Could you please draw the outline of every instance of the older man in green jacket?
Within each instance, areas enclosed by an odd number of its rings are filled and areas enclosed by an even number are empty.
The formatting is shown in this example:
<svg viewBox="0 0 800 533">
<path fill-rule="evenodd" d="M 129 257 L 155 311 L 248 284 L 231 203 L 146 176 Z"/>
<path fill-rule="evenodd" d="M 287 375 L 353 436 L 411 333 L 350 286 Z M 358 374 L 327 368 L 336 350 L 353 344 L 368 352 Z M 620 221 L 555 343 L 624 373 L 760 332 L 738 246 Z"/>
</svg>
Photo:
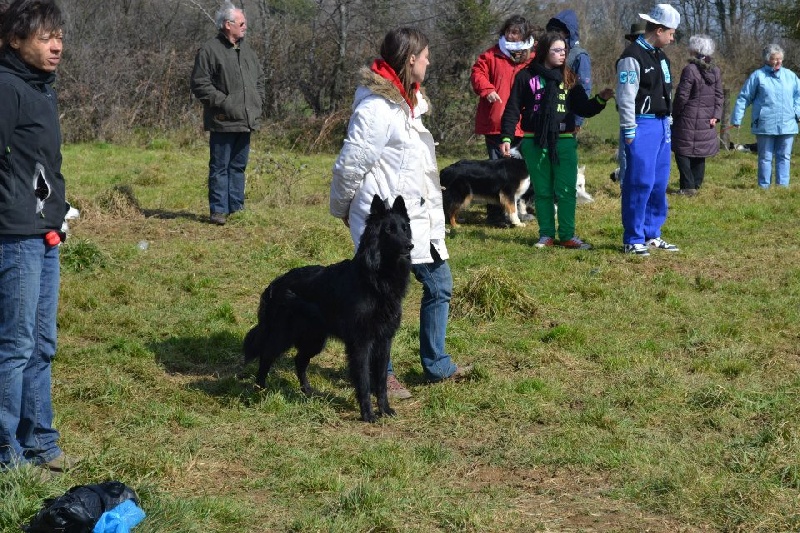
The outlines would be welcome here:
<svg viewBox="0 0 800 533">
<path fill-rule="evenodd" d="M 228 215 L 244 208 L 245 171 L 248 159 L 251 132 L 259 128 L 265 92 L 263 72 L 259 61 L 255 53 L 244 40 L 247 24 L 244 12 L 227 1 L 216 14 L 215 21 L 219 34 L 204 43 L 197 53 L 191 79 L 191 91 L 204 105 L 204 130 L 210 131 L 209 192 L 210 222 L 219 225 L 225 225 Z"/>
</svg>

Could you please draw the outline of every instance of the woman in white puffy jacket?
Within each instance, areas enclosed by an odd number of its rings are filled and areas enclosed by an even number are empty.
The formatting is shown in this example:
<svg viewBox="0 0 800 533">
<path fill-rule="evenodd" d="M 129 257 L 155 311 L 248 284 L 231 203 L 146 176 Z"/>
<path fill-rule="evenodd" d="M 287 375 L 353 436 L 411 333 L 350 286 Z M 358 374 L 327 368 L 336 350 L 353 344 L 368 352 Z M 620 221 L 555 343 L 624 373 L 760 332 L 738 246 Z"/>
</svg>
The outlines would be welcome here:
<svg viewBox="0 0 800 533">
<path fill-rule="evenodd" d="M 355 93 L 353 110 L 343 147 L 334 165 L 330 204 L 330 214 L 345 221 L 357 249 L 373 196 L 377 194 L 391 204 L 399 194 L 404 198 L 410 219 L 414 247 L 412 251 L 413 274 L 424 285 L 420 313 L 420 356 L 426 378 L 433 381 L 462 377 L 472 369 L 467 366 L 458 367 L 445 351 L 445 339 L 452 285 L 452 277 L 447 260 L 449 256 L 444 242 L 445 226 L 440 185 L 432 135 L 422 123 L 421 117 L 428 109 L 428 104 L 419 87 L 424 78 L 429 61 L 428 40 L 422 32 L 409 28 L 401 28 L 387 32 L 380 49 L 381 57 L 375 60 L 371 67 L 362 69 L 360 83 Z M 388 386 L 390 398 L 408 398 L 412 394 L 395 378 L 390 360 Z"/>
</svg>

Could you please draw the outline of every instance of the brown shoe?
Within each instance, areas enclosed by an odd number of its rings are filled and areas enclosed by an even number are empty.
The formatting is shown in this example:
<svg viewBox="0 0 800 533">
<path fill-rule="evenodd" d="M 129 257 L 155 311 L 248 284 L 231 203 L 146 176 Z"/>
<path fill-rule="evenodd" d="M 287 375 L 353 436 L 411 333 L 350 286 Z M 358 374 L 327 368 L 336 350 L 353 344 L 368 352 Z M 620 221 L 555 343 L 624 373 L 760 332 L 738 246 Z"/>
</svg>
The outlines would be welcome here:
<svg viewBox="0 0 800 533">
<path fill-rule="evenodd" d="M 225 225 L 227 220 L 227 216 L 223 213 L 212 213 L 210 216 L 210 223 L 221 226 Z"/>
<path fill-rule="evenodd" d="M 409 390 L 398 380 L 394 374 L 388 374 L 387 381 L 387 398 L 400 400 L 412 398 L 412 395 Z"/>
<path fill-rule="evenodd" d="M 62 452 L 59 456 L 47 462 L 40 465 L 41 467 L 54 473 L 61 473 L 69 471 L 75 468 L 80 461 Z"/>
<path fill-rule="evenodd" d="M 458 364 L 455 372 L 443 380 L 448 380 L 459 381 L 467 378 L 472 373 L 473 369 L 473 364 L 460 366 Z"/>
</svg>

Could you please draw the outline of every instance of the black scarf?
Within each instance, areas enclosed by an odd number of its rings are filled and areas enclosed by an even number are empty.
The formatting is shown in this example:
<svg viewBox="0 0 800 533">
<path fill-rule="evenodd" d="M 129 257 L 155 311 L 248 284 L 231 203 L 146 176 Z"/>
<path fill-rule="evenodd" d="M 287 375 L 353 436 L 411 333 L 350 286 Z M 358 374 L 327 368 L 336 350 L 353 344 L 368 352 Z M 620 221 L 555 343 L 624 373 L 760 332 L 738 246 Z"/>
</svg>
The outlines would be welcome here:
<svg viewBox="0 0 800 533">
<path fill-rule="evenodd" d="M 543 98 L 539 108 L 539 112 L 534 115 L 534 132 L 537 143 L 548 153 L 551 162 L 557 165 L 559 160 L 557 150 L 557 144 L 560 132 L 560 118 L 557 112 L 558 102 L 558 96 L 563 78 L 560 67 L 550 69 L 537 62 L 532 62 L 529 67 L 533 75 L 538 76 L 544 81 L 545 88 Z"/>
</svg>

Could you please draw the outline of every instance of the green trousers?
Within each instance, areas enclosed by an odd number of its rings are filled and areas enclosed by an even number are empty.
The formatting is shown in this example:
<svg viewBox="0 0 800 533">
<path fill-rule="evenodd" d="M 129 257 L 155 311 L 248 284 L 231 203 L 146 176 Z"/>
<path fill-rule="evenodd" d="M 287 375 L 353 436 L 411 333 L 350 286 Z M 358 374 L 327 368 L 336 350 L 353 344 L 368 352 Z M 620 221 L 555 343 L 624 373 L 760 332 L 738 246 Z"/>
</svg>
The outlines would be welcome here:
<svg viewBox="0 0 800 533">
<path fill-rule="evenodd" d="M 572 135 L 559 138 L 558 147 L 559 164 L 552 163 L 546 150 L 539 146 L 533 137 L 524 137 L 521 143 L 520 150 L 526 162 L 535 196 L 535 213 L 539 228 L 540 237 L 558 237 L 558 241 L 567 241 L 575 236 L 576 191 L 577 173 L 577 141 Z M 554 204 L 555 199 L 558 203 L 557 215 L 558 221 L 558 232 L 556 235 L 556 210 Z"/>
</svg>

